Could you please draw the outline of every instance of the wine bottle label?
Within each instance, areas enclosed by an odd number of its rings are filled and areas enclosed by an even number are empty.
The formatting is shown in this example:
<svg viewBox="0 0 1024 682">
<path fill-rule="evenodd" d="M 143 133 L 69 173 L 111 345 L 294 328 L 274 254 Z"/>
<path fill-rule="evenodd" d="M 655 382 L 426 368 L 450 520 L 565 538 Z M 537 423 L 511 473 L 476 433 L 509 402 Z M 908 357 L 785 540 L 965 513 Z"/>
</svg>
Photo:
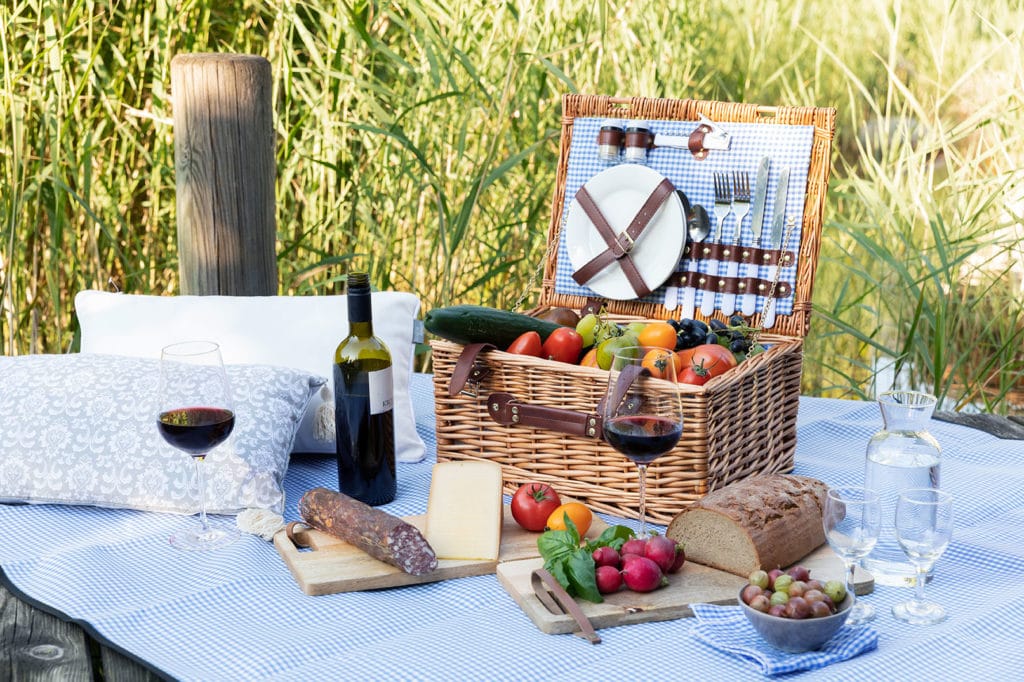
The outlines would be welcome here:
<svg viewBox="0 0 1024 682">
<path fill-rule="evenodd" d="M 368 373 L 369 389 L 370 414 L 380 414 L 393 410 L 393 386 L 392 367 L 390 366 L 385 369 L 374 371 Z"/>
</svg>

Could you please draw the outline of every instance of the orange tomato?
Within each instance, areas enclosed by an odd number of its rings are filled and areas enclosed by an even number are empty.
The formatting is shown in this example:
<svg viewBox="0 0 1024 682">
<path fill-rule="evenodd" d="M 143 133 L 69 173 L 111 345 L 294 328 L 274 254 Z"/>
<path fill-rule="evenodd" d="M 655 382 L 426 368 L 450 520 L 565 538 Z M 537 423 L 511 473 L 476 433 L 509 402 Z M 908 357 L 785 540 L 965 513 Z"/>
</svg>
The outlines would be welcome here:
<svg viewBox="0 0 1024 682">
<path fill-rule="evenodd" d="M 676 354 L 680 359 L 682 363 L 683 367 L 687 367 L 693 364 L 693 357 L 697 347 L 693 347 L 678 351 Z"/>
<path fill-rule="evenodd" d="M 669 322 L 649 322 L 640 332 L 638 338 L 639 344 L 643 346 L 663 348 L 674 351 L 677 337 L 675 328 Z"/>
<path fill-rule="evenodd" d="M 661 348 L 655 348 L 646 352 L 641 362 L 642 366 L 649 370 L 652 377 L 662 379 L 666 379 L 676 381 L 680 373 L 684 366 L 681 358 L 675 353 L 669 350 Z"/>
<path fill-rule="evenodd" d="M 592 347 L 583 357 L 580 361 L 580 366 L 589 367 L 598 367 L 597 358 L 597 347 Z"/>
<path fill-rule="evenodd" d="M 567 530 L 567 525 L 565 519 L 566 515 L 573 522 L 582 538 L 590 528 L 593 517 L 592 513 L 584 504 L 577 502 L 569 502 L 561 505 L 551 512 L 546 523 L 546 528 L 550 530 Z"/>
</svg>

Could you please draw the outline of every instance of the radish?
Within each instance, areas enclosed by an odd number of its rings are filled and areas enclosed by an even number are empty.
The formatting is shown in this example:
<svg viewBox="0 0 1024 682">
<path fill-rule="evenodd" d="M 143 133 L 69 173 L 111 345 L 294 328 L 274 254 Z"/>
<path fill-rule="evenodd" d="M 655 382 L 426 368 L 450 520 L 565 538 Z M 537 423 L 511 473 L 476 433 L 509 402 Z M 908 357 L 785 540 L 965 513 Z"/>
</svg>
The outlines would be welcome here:
<svg viewBox="0 0 1024 682">
<path fill-rule="evenodd" d="M 603 546 L 596 549 L 592 554 L 593 559 L 597 567 L 608 566 L 618 567 L 620 560 L 620 555 L 615 549 L 609 546 Z"/>
<path fill-rule="evenodd" d="M 663 575 L 661 570 L 655 562 L 645 557 L 637 556 L 625 561 L 621 573 L 622 579 L 628 589 L 637 592 L 649 592 L 668 584 L 668 579 Z"/>
<path fill-rule="evenodd" d="M 595 574 L 598 591 L 602 594 L 606 594 L 618 591 L 621 587 L 623 581 L 619 571 L 615 566 L 609 565 L 600 565 L 595 570 Z"/>
<path fill-rule="evenodd" d="M 665 573 L 669 573 L 676 561 L 678 552 L 682 551 L 675 541 L 664 536 L 656 535 L 648 539 L 645 546 L 644 556 L 658 564 L 659 568 Z"/>
<path fill-rule="evenodd" d="M 640 538 L 632 538 L 624 543 L 620 550 L 620 555 L 633 554 L 644 556 L 647 541 Z"/>
</svg>

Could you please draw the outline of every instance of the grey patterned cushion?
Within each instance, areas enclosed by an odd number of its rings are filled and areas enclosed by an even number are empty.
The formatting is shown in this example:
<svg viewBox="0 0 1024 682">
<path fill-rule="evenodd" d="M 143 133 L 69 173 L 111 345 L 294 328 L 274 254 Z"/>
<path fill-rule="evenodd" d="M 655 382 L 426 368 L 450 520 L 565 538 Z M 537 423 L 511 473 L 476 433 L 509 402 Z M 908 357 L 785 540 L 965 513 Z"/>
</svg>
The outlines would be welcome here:
<svg viewBox="0 0 1024 682">
<path fill-rule="evenodd" d="M 0 502 L 65 503 L 195 514 L 198 507 L 191 457 L 165 443 L 156 427 L 159 360 L 95 354 L 0 356 Z M 297 370 L 260 365 L 228 365 L 227 370 L 235 401 L 236 423 L 232 436 L 206 458 L 208 512 L 232 514 L 247 508 L 283 509 L 282 483 L 296 430 L 309 401 L 326 380 Z"/>
</svg>

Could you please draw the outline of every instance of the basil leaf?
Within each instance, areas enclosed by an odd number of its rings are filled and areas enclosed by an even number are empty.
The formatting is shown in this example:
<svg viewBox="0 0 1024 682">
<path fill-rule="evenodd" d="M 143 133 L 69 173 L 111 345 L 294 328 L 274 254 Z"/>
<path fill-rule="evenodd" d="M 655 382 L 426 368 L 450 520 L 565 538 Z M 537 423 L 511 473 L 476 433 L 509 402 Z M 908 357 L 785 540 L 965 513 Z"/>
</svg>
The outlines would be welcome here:
<svg viewBox="0 0 1024 682">
<path fill-rule="evenodd" d="M 609 546 L 617 551 L 620 550 L 624 543 L 635 536 L 634 532 L 630 527 L 619 525 L 607 527 L 598 538 L 587 542 L 585 546 L 588 551 L 592 552 L 598 548 L 604 546 Z"/>
<path fill-rule="evenodd" d="M 574 596 L 596 603 L 602 603 L 603 599 L 596 585 L 595 565 L 591 553 L 581 547 L 571 554 L 567 561 L 570 585 L 574 588 L 568 591 Z"/>
<path fill-rule="evenodd" d="M 567 530 L 551 530 L 543 532 L 537 541 L 539 553 L 546 563 L 563 560 L 578 547 L 578 536 Z"/>
</svg>

